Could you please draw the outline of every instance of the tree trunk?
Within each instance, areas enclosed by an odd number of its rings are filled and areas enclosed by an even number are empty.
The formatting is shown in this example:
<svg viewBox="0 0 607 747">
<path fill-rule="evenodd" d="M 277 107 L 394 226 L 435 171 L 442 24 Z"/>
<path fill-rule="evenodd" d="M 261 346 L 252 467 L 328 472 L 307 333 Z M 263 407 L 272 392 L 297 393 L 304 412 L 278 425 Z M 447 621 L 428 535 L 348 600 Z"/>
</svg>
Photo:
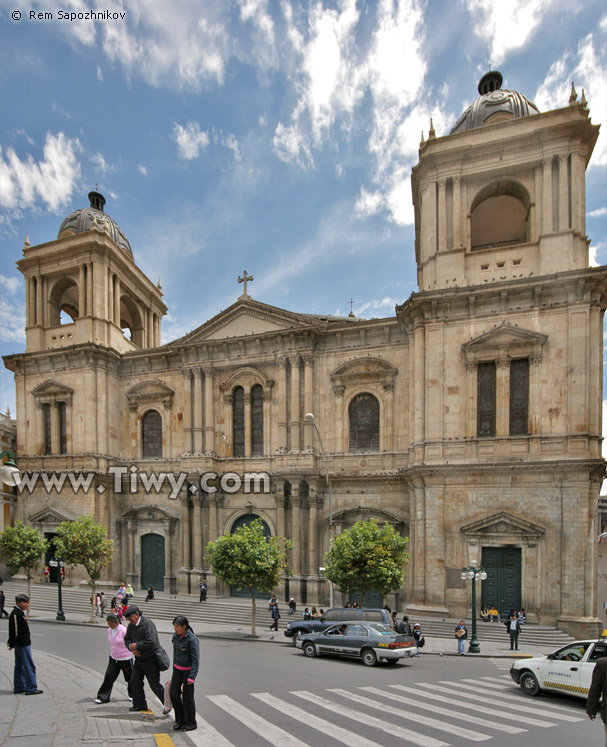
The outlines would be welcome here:
<svg viewBox="0 0 607 747">
<path fill-rule="evenodd" d="M 253 587 L 249 587 L 250 593 L 251 593 L 252 603 L 251 629 L 251 636 L 256 637 L 255 625 L 256 617 L 256 608 L 255 591 Z"/>
<path fill-rule="evenodd" d="M 96 622 L 95 618 L 96 612 L 96 581 L 92 579 L 92 594 L 91 599 L 92 603 L 91 624 Z"/>
</svg>

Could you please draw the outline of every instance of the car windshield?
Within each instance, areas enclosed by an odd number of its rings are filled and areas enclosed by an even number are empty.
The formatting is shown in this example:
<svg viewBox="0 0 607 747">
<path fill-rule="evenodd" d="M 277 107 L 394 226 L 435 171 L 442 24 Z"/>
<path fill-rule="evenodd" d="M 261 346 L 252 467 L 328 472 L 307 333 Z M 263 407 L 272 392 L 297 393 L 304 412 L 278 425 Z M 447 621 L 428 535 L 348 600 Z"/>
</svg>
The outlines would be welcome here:
<svg viewBox="0 0 607 747">
<path fill-rule="evenodd" d="M 583 641 L 579 642 L 576 642 L 565 647 L 552 654 L 551 659 L 559 661 L 578 661 L 583 657 L 591 642 L 587 641 Z"/>
<path fill-rule="evenodd" d="M 394 636 L 395 634 L 394 630 L 387 625 L 382 623 L 371 623 L 368 627 L 382 635 L 387 635 Z"/>
</svg>

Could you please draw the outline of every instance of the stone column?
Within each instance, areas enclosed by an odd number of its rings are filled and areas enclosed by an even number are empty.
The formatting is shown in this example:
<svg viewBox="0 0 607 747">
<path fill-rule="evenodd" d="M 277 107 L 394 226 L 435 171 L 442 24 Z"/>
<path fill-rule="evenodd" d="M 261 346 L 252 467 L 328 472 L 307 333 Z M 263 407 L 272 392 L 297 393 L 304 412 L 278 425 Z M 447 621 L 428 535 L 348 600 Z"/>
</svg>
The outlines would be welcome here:
<svg viewBox="0 0 607 747">
<path fill-rule="evenodd" d="M 299 369 L 300 359 L 299 355 L 290 357 L 291 377 L 291 408 L 290 417 L 291 421 L 290 436 L 290 451 L 297 453 L 300 449 L 300 373 Z"/>
<path fill-rule="evenodd" d="M 425 432 L 425 331 L 423 320 L 420 318 L 416 320 L 414 328 L 414 344 L 415 376 L 414 380 L 415 398 L 415 417 L 414 422 L 415 426 L 414 439 L 415 444 L 420 446 L 423 444 Z"/>
<path fill-rule="evenodd" d="M 229 438 L 225 443 L 226 452 L 225 455 L 229 459 L 233 454 L 234 434 L 233 429 L 233 397 L 231 393 L 225 394 L 223 400 L 225 413 L 225 426 L 228 430 Z"/>
<path fill-rule="evenodd" d="M 543 212 L 543 190 L 542 186 L 543 172 L 543 166 L 539 165 L 535 167 L 534 175 L 535 197 L 535 203 L 533 213 L 533 222 L 530 221 L 529 238 L 531 242 L 536 242 L 542 234 Z"/>
<path fill-rule="evenodd" d="M 133 522 L 129 520 L 126 524 L 127 534 L 127 543 L 126 566 L 126 574 L 132 574 L 134 567 L 134 549 L 133 526 Z"/>
<path fill-rule="evenodd" d="M 315 489 L 310 486 L 308 499 L 309 507 L 308 547 L 308 573 L 313 576 L 318 575 L 319 571 L 318 565 L 317 544 L 318 518 L 318 508 L 321 503 Z"/>
<path fill-rule="evenodd" d="M 496 359 L 496 436 L 507 436 L 509 433 L 509 374 L 510 360 L 506 357 Z"/>
<path fill-rule="evenodd" d="M 181 524 L 182 530 L 181 534 L 182 540 L 182 564 L 181 571 L 188 571 L 191 567 L 191 554 L 190 529 L 189 506 L 189 498 L 187 494 L 181 497 L 180 500 L 182 507 L 182 519 Z"/>
<path fill-rule="evenodd" d="M 272 413 L 271 409 L 272 401 L 272 395 L 270 391 L 264 389 L 263 396 L 263 432 L 264 436 L 263 449 L 263 454 L 267 455 L 272 453 Z"/>
<path fill-rule="evenodd" d="M 569 186 L 568 163 L 569 159 L 568 154 L 561 154 L 559 157 L 559 231 L 566 231 L 569 227 Z"/>
<path fill-rule="evenodd" d="M 313 355 L 304 355 L 304 407 L 305 413 L 313 413 Z M 304 420 L 304 448 L 313 448 L 315 441 L 315 435 L 313 423 L 309 423 Z"/>
<path fill-rule="evenodd" d="M 198 494 L 192 497 L 193 506 L 192 529 L 192 557 L 194 566 L 192 569 L 192 574 L 201 574 L 203 565 L 202 528 L 202 496 Z M 195 584 L 198 579 L 194 578 Z"/>
<path fill-rule="evenodd" d="M 94 292 L 94 265 L 92 262 L 87 265 L 87 313 L 93 316 L 98 316 L 97 311 L 95 307 L 94 300 L 95 295 Z"/>
<path fill-rule="evenodd" d="M 205 451 L 209 453 L 214 453 L 215 449 L 214 405 L 213 392 L 213 366 L 204 366 L 205 382 Z"/>
<path fill-rule="evenodd" d="M 286 535 L 285 509 L 286 505 L 286 500 L 284 490 L 284 481 L 279 480 L 275 491 L 276 513 L 276 527 L 277 535 L 284 538 Z"/>
<path fill-rule="evenodd" d="M 120 312 L 121 292 L 121 286 L 120 279 L 116 276 L 114 276 L 114 320 L 116 324 L 120 329 L 121 325 Z M 88 300 L 87 307 L 87 311 L 91 302 Z"/>
<path fill-rule="evenodd" d="M 393 398 L 395 385 L 393 381 L 383 383 L 384 397 L 384 412 L 385 434 L 383 440 L 383 451 L 392 451 L 394 447 L 394 407 Z"/>
<path fill-rule="evenodd" d="M 343 399 L 345 391 L 345 385 L 335 385 L 333 388 L 333 392 L 335 396 L 335 413 L 336 435 L 336 442 L 335 451 L 338 453 L 346 453 L 348 449 L 343 433 L 344 427 L 343 417 L 344 403 Z M 320 443 L 318 446 L 318 453 L 320 453 Z"/>
<path fill-rule="evenodd" d="M 51 437 L 51 454 L 60 454 L 59 420 L 59 407 L 57 402 L 52 402 L 50 405 Z"/>
<path fill-rule="evenodd" d="M 133 460 L 137 459 L 138 430 L 137 407 L 136 403 L 129 403 L 129 419 L 131 447 L 131 457 Z"/>
<path fill-rule="evenodd" d="M 192 397 L 194 414 L 194 453 L 198 454 L 202 453 L 203 449 L 202 412 L 202 372 L 200 368 L 194 369 L 194 384 L 192 393 Z"/>
<path fill-rule="evenodd" d="M 287 448 L 287 389 L 286 368 L 287 362 L 285 356 L 279 356 L 276 360 L 278 371 L 278 443 L 279 449 L 283 450 Z"/>
<path fill-rule="evenodd" d="M 545 234 L 553 231 L 552 191 L 552 157 L 543 157 L 543 188 L 542 192 L 543 208 L 543 233 Z"/>
<path fill-rule="evenodd" d="M 438 251 L 445 251 L 447 244 L 447 226 L 446 203 L 446 179 L 441 177 L 438 181 Z"/>
<path fill-rule="evenodd" d="M 299 492 L 299 484 L 291 480 L 291 538 L 294 543 L 291 559 L 291 568 L 293 575 L 290 580 L 289 585 L 291 596 L 301 600 L 303 589 L 302 562 L 302 542 L 301 509 L 303 499 Z"/>
<path fill-rule="evenodd" d="M 251 394 L 249 390 L 244 395 L 244 418 L 245 432 L 244 437 L 245 441 L 244 446 L 244 454 L 245 458 L 250 458 L 252 447 L 252 425 L 251 402 Z"/>
<path fill-rule="evenodd" d="M 217 538 L 217 509 L 219 501 L 217 494 L 209 495 L 208 499 L 209 505 L 209 541 L 215 541 Z"/>
<path fill-rule="evenodd" d="M 453 247 L 457 249 L 462 247 L 463 243 L 462 236 L 461 194 L 461 176 L 454 176 L 452 180 L 453 186 Z"/>
<path fill-rule="evenodd" d="M 42 326 L 43 324 L 43 310 L 42 287 L 42 278 L 39 274 L 36 278 L 36 296 L 35 300 L 36 306 L 36 321 L 37 325 Z"/>
<path fill-rule="evenodd" d="M 191 414 L 192 400 L 192 393 L 191 370 L 186 368 L 183 372 L 183 413 L 184 435 L 184 452 L 189 453 L 193 452 L 192 426 Z"/>
<path fill-rule="evenodd" d="M 571 226 L 573 230 L 585 236 L 585 157 L 578 152 L 573 152 L 571 156 L 572 212 L 572 219 Z"/>
<path fill-rule="evenodd" d="M 529 407 L 530 433 L 535 436 L 541 432 L 541 363 L 542 359 L 541 355 L 531 355 L 529 359 L 530 370 L 529 397 Z"/>
<path fill-rule="evenodd" d="M 79 316 L 82 317 L 86 315 L 86 278 L 85 274 L 84 265 L 80 265 L 79 270 L 79 280 L 78 284 L 79 300 L 78 304 L 79 308 Z"/>
</svg>

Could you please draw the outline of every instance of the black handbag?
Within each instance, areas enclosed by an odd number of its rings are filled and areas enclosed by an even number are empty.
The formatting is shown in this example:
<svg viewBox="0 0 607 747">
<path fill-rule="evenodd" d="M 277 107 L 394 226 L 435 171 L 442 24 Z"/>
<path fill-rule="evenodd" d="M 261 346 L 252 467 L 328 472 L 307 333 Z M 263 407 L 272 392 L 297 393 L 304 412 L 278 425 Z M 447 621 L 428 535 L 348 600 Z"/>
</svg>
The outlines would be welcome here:
<svg viewBox="0 0 607 747">
<path fill-rule="evenodd" d="M 170 665 L 170 660 L 168 655 L 164 648 L 160 647 L 155 651 L 155 659 L 160 671 L 165 671 L 169 669 Z"/>
</svg>

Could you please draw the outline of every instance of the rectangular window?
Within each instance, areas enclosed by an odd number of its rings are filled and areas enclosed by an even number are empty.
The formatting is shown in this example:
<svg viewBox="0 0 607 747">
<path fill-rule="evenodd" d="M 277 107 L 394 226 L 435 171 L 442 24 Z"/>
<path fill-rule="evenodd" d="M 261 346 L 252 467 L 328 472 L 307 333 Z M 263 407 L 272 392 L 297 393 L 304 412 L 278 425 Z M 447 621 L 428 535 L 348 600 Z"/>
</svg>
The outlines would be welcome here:
<svg viewBox="0 0 607 747">
<path fill-rule="evenodd" d="M 491 362 L 479 363 L 477 369 L 477 437 L 494 437 L 496 434 L 496 365 L 494 361 Z"/>
<path fill-rule="evenodd" d="M 510 435 L 522 435 L 527 436 L 529 433 L 528 416 L 529 404 L 529 359 L 511 360 L 510 369 L 510 394 L 509 431 Z"/>
<path fill-rule="evenodd" d="M 66 416 L 66 403 L 61 401 L 58 405 L 59 423 L 59 454 L 67 454 L 67 439 Z"/>
<path fill-rule="evenodd" d="M 51 454 L 52 452 L 51 420 L 51 409 L 50 404 L 42 404 L 44 438 L 44 454 Z"/>
</svg>

